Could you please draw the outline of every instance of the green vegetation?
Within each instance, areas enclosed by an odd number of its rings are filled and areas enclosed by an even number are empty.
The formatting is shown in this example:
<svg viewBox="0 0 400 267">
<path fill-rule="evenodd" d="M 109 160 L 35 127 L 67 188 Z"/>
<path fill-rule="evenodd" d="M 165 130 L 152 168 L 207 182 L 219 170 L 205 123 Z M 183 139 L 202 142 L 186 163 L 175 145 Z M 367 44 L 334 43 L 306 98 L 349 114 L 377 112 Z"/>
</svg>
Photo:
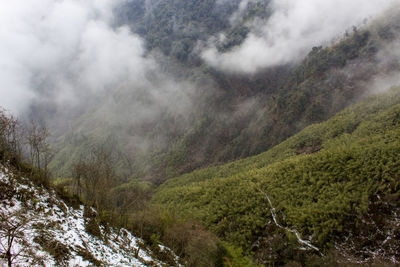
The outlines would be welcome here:
<svg viewBox="0 0 400 267">
<path fill-rule="evenodd" d="M 400 185 L 400 160 L 398 156 L 400 152 L 400 88 L 393 88 L 387 93 L 369 98 L 360 104 L 345 110 L 326 122 L 310 126 L 281 144 L 260 155 L 217 167 L 202 169 L 170 180 L 158 188 L 153 201 L 177 212 L 182 216 L 193 217 L 201 221 L 218 236 L 238 246 L 249 252 L 251 245 L 263 232 L 272 219 L 265 193 L 269 195 L 276 209 L 280 223 L 299 230 L 304 237 L 312 236 L 312 242 L 323 250 L 332 247 L 337 238 L 359 225 L 362 216 L 366 214 L 376 196 L 390 196 L 395 206 L 400 204 L 400 196 L 398 192 Z"/>
<path fill-rule="evenodd" d="M 72 130 L 57 138 L 50 168 L 60 177 L 58 184 L 61 192 L 73 195 L 72 199 L 84 201 L 100 210 L 95 222 L 127 227 L 151 245 L 162 243 L 174 249 L 188 265 L 199 266 L 245 266 L 250 264 L 241 254 L 248 254 L 262 264 L 287 264 L 292 260 L 306 264 L 321 262 L 317 255 L 307 252 L 305 256 L 297 251 L 299 246 L 295 236 L 274 225 L 266 193 L 276 209 L 278 222 L 284 226 L 298 231 L 326 254 L 344 237 L 363 229 L 369 229 L 363 222 L 368 213 L 378 214 L 383 200 L 397 208 L 399 201 L 399 133 L 400 93 L 396 88 L 381 96 L 370 97 L 360 104 L 346 109 L 370 93 L 364 83 L 374 75 L 391 73 L 400 70 L 398 64 L 379 65 L 379 52 L 400 32 L 398 17 L 384 19 L 351 32 L 330 47 L 314 47 L 302 61 L 296 64 L 267 69 L 251 76 L 222 73 L 203 64 L 193 50 L 198 43 L 219 32 L 226 32 L 227 40 L 217 48 L 223 52 L 241 43 L 249 31 L 246 23 L 257 17 L 268 18 L 268 1 L 254 1 L 233 26 L 227 19 L 236 10 L 239 0 L 229 1 L 222 7 L 215 7 L 215 1 L 139 0 L 127 2 L 121 9 L 120 24 L 126 23 L 145 38 L 149 53 L 160 50 L 164 53 L 160 64 L 165 71 L 180 80 L 189 81 L 199 89 L 191 95 L 193 106 L 188 114 L 175 114 L 173 105 L 160 108 L 155 115 L 142 121 L 135 121 L 135 104 L 147 94 L 132 95 L 130 88 L 120 88 L 103 98 L 72 124 Z M 108 153 L 106 161 L 89 155 L 100 148 Z M 213 167 L 192 171 L 207 166 Z"/>
<path fill-rule="evenodd" d="M 58 195 L 72 205 L 85 204 L 86 225 L 88 232 L 102 239 L 100 225 L 106 229 L 110 225 L 127 228 L 140 237 L 166 262 L 174 262 L 168 253 L 159 249 L 158 243 L 172 248 L 186 266 L 254 266 L 251 257 L 258 264 L 271 265 L 300 264 L 317 266 L 327 262 L 338 263 L 335 258 L 336 246 L 349 236 L 377 235 L 374 227 L 391 228 L 383 223 L 400 204 L 400 88 L 393 88 L 384 94 L 366 98 L 361 104 L 350 106 L 369 93 L 365 83 L 371 76 L 399 71 L 399 64 L 387 64 L 382 71 L 377 53 L 399 34 L 399 16 L 380 20 L 360 29 L 356 28 L 330 47 L 314 47 L 302 61 L 296 64 L 267 69 L 251 76 L 223 73 L 204 65 L 194 51 L 196 45 L 221 32 L 226 33 L 226 40 L 217 48 L 224 52 L 242 43 L 249 32 L 248 22 L 256 18 L 267 19 L 269 0 L 250 1 L 248 8 L 233 25 L 228 19 L 237 9 L 240 0 L 227 1 L 219 7 L 214 0 L 135 0 L 122 4 L 118 24 L 127 24 L 145 39 L 148 53 L 162 52 L 159 67 L 179 81 L 186 81 L 198 89 L 190 95 L 192 107 L 188 114 L 175 114 L 173 105 L 163 107 L 141 120 L 135 120 L 136 104 L 148 101 L 145 88 L 133 95 L 129 87 L 105 93 L 77 119 L 71 123 L 71 130 L 55 137 L 55 155 L 50 156 L 47 129 L 33 123 L 23 138 L 16 119 L 0 110 L 0 162 L 7 162 L 39 184 L 51 187 L 48 165 L 58 176 L 54 181 Z M 286 229 L 293 229 L 301 233 L 301 237 L 319 248 L 325 257 L 311 251 L 300 252 L 298 238 Z M 352 253 L 370 245 L 367 241 L 355 239 Z M 45 236 L 39 242 L 48 250 L 58 245 Z M 24 160 L 23 148 L 26 144 L 29 161 Z M 60 254 L 60 263 L 66 253 L 62 250 L 51 252 Z M 155 75 L 154 87 L 164 81 Z M 275 209 L 277 222 L 273 221 L 271 204 Z"/>
<path fill-rule="evenodd" d="M 199 89 L 193 96 L 193 108 L 184 116 L 174 114 L 172 105 L 161 110 L 151 119 L 138 122 L 134 120 L 136 98 L 146 96 L 133 96 L 130 90 L 122 89 L 101 101 L 96 108 L 90 109 L 73 123 L 72 130 L 57 138 L 55 146 L 55 154 L 50 163 L 50 167 L 58 176 L 70 177 L 73 164 L 94 148 L 106 144 L 112 148 L 118 175 L 124 177 L 149 180 L 157 185 L 172 177 L 203 167 L 227 162 L 261 153 L 280 143 L 311 124 L 326 120 L 345 108 L 360 100 L 360 96 L 368 93 L 364 82 L 372 76 L 382 72 L 377 57 L 377 51 L 384 47 L 390 35 L 397 33 L 396 20 L 384 21 L 354 30 L 333 46 L 325 48 L 315 46 L 303 61 L 296 65 L 279 67 L 266 70 L 250 77 L 225 74 L 201 65 L 188 67 L 188 63 L 177 63 L 169 60 L 165 67 L 167 71 L 192 82 L 200 88 L 205 87 L 200 81 L 213 80 L 213 88 Z M 396 71 L 396 65 L 392 64 L 384 72 Z M 161 4 L 154 9 L 165 8 Z M 355 68 L 361 63 L 364 68 Z"/>
<path fill-rule="evenodd" d="M 228 262 L 234 266 L 239 266 L 243 263 L 254 266 L 250 259 L 241 255 L 240 250 L 231 245 L 221 242 L 215 235 L 208 231 L 200 224 L 193 220 L 181 219 L 171 212 L 147 203 L 155 189 L 151 183 L 132 179 L 124 183 L 115 172 L 117 165 L 113 164 L 112 152 L 105 147 L 99 147 L 86 152 L 86 157 L 81 159 L 74 163 L 73 178 L 60 178 L 54 179 L 54 185 L 50 179 L 51 175 L 45 168 L 45 161 L 38 166 L 29 164 L 30 161 L 36 164 L 37 158 L 43 159 L 47 146 L 46 140 L 47 134 L 44 126 L 42 131 L 28 131 L 26 136 L 30 139 L 35 138 L 40 138 L 40 142 L 27 143 L 33 147 L 27 150 L 40 150 L 35 153 L 30 154 L 34 159 L 24 157 L 22 146 L 24 142 L 22 128 L 16 119 L 0 110 L 0 164 L 3 172 L 7 169 L 11 170 L 17 180 L 23 180 L 27 177 L 40 187 L 43 186 L 50 190 L 54 189 L 58 196 L 71 206 L 78 207 L 85 203 L 84 214 L 86 232 L 102 240 L 107 240 L 110 227 L 124 227 L 129 229 L 139 237 L 143 238 L 146 247 L 150 246 L 154 257 L 168 263 L 172 266 L 176 263 L 174 257 L 167 249 L 163 250 L 157 245 L 164 244 L 171 248 L 179 255 L 181 263 L 187 266 L 225 266 Z M 44 229 L 40 238 L 35 238 L 34 241 L 55 258 L 58 264 L 62 265 L 69 255 L 68 248 L 52 238 Z M 38 200 L 33 196 L 10 189 L 5 183 L 0 183 L 1 194 L 0 200 L 10 199 L 16 195 L 35 206 Z M 87 250 L 83 249 L 79 252 L 86 259 L 99 265 Z M 14 215 L 6 213 L 1 218 L 2 227 Z M 0 257 L 12 256 L 7 249 Z M 40 230 L 43 225 L 36 225 Z M 16 227 L 12 223 L 9 227 Z"/>
<path fill-rule="evenodd" d="M 237 10 L 240 0 L 235 0 L 227 1 L 222 4 L 218 4 L 216 0 L 205 0 L 201 1 L 189 0 L 182 1 L 180 0 L 152 0 L 148 1 L 138 0 L 124 4 L 117 10 L 120 24 L 126 24 L 131 26 L 132 30 L 140 34 L 146 39 L 146 43 L 149 50 L 156 49 L 160 49 L 165 55 L 169 55 L 181 62 L 194 61 L 198 56 L 192 53 L 199 40 L 206 41 L 211 36 L 220 32 L 227 31 L 227 39 L 220 49 L 228 49 L 236 45 L 240 45 L 247 35 L 249 29 L 246 22 L 256 17 L 264 18 L 269 15 L 267 7 L 270 1 L 268 0 L 261 0 L 249 3 L 246 13 L 242 15 L 234 27 L 230 26 L 229 17 Z"/>
</svg>

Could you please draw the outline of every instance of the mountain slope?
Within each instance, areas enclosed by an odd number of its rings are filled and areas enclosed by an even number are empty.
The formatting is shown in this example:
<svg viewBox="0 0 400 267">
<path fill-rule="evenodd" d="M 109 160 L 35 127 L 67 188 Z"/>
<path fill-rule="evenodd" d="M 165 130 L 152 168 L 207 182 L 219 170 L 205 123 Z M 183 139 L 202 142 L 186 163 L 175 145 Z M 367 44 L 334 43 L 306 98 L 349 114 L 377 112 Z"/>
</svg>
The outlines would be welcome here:
<svg viewBox="0 0 400 267">
<path fill-rule="evenodd" d="M 227 1 L 206 0 L 201 2 L 193 0 L 180 1 L 174 0 L 169 0 L 165 1 L 155 0 L 146 1 L 142 0 L 137 0 L 133 1 L 127 1 L 115 10 L 117 14 L 117 23 L 120 25 L 128 25 L 133 31 L 138 33 L 146 39 L 146 44 L 149 50 L 158 49 L 162 51 L 165 55 L 170 55 L 179 61 L 197 65 L 199 61 L 198 56 L 194 51 L 199 41 L 205 42 L 212 36 L 221 32 L 226 32 L 226 40 L 220 49 L 226 49 L 239 44 L 244 40 L 249 31 L 249 26 L 245 23 L 255 17 L 268 17 L 270 0 L 266 0 L 248 1 L 241 15 L 237 17 L 241 22 L 233 25 L 230 19 L 238 11 L 241 1 L 237 0 Z"/>
<path fill-rule="evenodd" d="M 79 206 L 75 208 L 69 206 L 52 192 L 37 186 L 27 179 L 18 176 L 4 166 L 0 166 L 0 186 L 1 190 L 0 201 L 0 252 L 4 258 L 0 260 L 0 265 L 6 266 L 9 254 L 13 266 L 43 265 L 60 266 L 98 266 L 102 265 L 111 266 L 161 266 L 165 264 L 155 258 L 154 254 L 140 239 L 135 237 L 125 229 L 118 230 L 111 227 L 99 226 L 95 221 L 96 211 L 89 207 Z M 171 260 L 168 264 L 179 265 L 171 252 L 167 247 L 159 246 L 159 255 L 164 255 Z M 6 253 L 7 248 L 10 248 L 10 254 Z"/>
<path fill-rule="evenodd" d="M 386 60 L 392 56 L 381 51 L 390 51 L 399 33 L 398 16 L 391 14 L 385 18 L 374 21 L 360 29 L 356 29 L 338 42 L 326 48 L 318 47 L 311 48 L 308 56 L 299 63 L 265 69 L 254 75 L 227 74 L 209 67 L 204 64 L 196 65 L 177 61 L 171 56 L 163 56 L 162 68 L 180 80 L 187 80 L 196 88 L 190 96 L 191 102 L 190 111 L 178 114 L 174 112 L 175 104 L 170 103 L 156 115 L 141 121 L 136 120 L 136 106 L 140 104 L 129 88 L 117 89 L 97 102 L 95 106 L 72 123 L 70 131 L 57 136 L 56 153 L 51 163 L 51 167 L 59 176 L 70 176 L 72 164 L 93 147 L 111 143 L 118 156 L 117 164 L 122 175 L 147 179 L 159 184 L 169 178 L 205 166 L 215 165 L 261 153 L 285 140 L 308 125 L 327 119 L 346 107 L 358 101 L 369 94 L 375 76 L 390 77 L 400 70 L 395 60 Z M 157 16 L 164 16 L 158 13 L 151 21 L 157 21 Z M 157 8 L 165 8 L 160 3 Z M 168 37 L 175 40 L 174 34 Z M 155 25 L 150 28 L 158 29 Z"/>
<path fill-rule="evenodd" d="M 338 259 L 351 262 L 381 260 L 398 263 L 400 259 L 398 253 L 400 247 L 398 225 L 400 206 L 399 192 L 400 180 L 400 162 L 398 156 L 400 152 L 400 88 L 394 88 L 385 94 L 369 98 L 360 104 L 345 110 L 326 122 L 310 126 L 281 144 L 258 156 L 214 168 L 199 170 L 168 181 L 158 189 L 153 201 L 177 211 L 183 216 L 193 217 L 202 221 L 219 236 L 256 254 L 256 258 L 260 263 L 282 264 L 285 259 L 296 257 L 294 251 L 300 246 L 295 236 L 280 228 L 271 215 L 275 213 L 278 223 L 289 229 L 297 229 L 303 239 L 310 240 L 312 244 L 326 253 L 334 247 L 342 257 Z"/>
</svg>

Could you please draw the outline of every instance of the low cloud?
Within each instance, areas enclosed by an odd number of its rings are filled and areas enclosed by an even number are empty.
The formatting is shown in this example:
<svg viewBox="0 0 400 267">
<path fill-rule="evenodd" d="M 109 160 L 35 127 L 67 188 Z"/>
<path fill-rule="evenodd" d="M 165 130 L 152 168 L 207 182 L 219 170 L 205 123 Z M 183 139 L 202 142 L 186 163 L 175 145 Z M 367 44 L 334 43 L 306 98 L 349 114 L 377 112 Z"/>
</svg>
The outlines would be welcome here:
<svg viewBox="0 0 400 267">
<path fill-rule="evenodd" d="M 394 86 L 400 86 L 400 40 L 398 38 L 392 42 L 384 46 L 378 53 L 376 57 L 377 61 L 376 68 L 380 72 L 371 78 L 365 85 L 368 89 L 366 95 L 380 93 Z"/>
<path fill-rule="evenodd" d="M 230 23 L 233 25 L 237 23 L 239 19 L 243 16 L 244 13 L 247 9 L 250 3 L 253 3 L 258 1 L 256 0 L 241 0 L 238 6 L 238 7 L 237 11 L 233 13 L 229 19 Z"/>
<path fill-rule="evenodd" d="M 390 7 L 394 0 L 328 0 L 324 1 L 316 0 L 274 0 L 270 3 L 270 7 L 273 11 L 271 17 L 266 21 L 254 20 L 250 27 L 251 31 L 243 43 L 227 52 L 219 53 L 216 43 L 206 46 L 201 55 L 204 61 L 214 67 L 229 72 L 254 73 L 263 68 L 290 63 L 303 58 L 312 47 L 326 44 L 343 35 L 345 30 L 353 26 L 362 24 L 364 20 L 374 17 Z M 249 0 L 242 0 L 242 6 L 248 5 Z"/>
<path fill-rule="evenodd" d="M 78 102 L 89 95 L 106 91 L 124 84 L 132 84 L 139 88 L 147 85 L 146 75 L 158 68 L 154 59 L 145 55 L 144 43 L 140 37 L 130 32 L 127 27 L 113 27 L 113 9 L 120 1 L 107 0 L 91 1 L 67 0 L 13 0 L 0 3 L 0 23 L 4 26 L 0 30 L 0 106 L 20 114 L 34 101 L 41 101 L 46 100 L 61 104 Z"/>
</svg>

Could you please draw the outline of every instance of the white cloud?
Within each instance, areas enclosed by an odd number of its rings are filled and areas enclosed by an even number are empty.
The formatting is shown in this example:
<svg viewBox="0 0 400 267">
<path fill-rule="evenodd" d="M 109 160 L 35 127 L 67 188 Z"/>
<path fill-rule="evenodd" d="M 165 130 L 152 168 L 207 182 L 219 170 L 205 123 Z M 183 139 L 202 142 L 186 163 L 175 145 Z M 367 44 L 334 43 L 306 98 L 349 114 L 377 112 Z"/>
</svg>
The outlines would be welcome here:
<svg viewBox="0 0 400 267">
<path fill-rule="evenodd" d="M 60 102 L 72 100 L 83 91 L 94 92 L 115 86 L 118 81 L 131 81 L 140 82 L 148 70 L 154 67 L 154 62 L 144 56 L 143 42 L 138 36 L 133 34 L 126 28 L 114 28 L 110 26 L 113 18 L 112 9 L 120 1 L 106 0 L 87 1 L 73 0 L 15 0 L 0 2 L 0 36 L 0 106 L 15 112 L 20 112 L 29 105 L 32 100 L 45 96 L 54 98 Z"/>
<path fill-rule="evenodd" d="M 241 0 L 238 7 L 237 11 L 233 13 L 229 19 L 230 23 L 233 25 L 235 24 L 244 13 L 248 7 L 249 4 L 258 1 L 256 0 Z"/>
<path fill-rule="evenodd" d="M 263 68 L 288 63 L 301 58 L 313 47 L 326 43 L 343 34 L 345 30 L 354 25 L 358 25 L 365 19 L 379 14 L 390 6 L 393 0 L 312 0 L 273 0 L 271 6 L 273 13 L 269 20 L 261 24 L 255 21 L 251 28 L 252 30 L 242 45 L 234 48 L 230 51 L 223 53 L 219 53 L 214 45 L 210 46 L 203 51 L 202 58 L 210 65 L 229 72 L 236 72 L 253 73 Z M 241 0 L 246 4 L 248 0 Z"/>
</svg>

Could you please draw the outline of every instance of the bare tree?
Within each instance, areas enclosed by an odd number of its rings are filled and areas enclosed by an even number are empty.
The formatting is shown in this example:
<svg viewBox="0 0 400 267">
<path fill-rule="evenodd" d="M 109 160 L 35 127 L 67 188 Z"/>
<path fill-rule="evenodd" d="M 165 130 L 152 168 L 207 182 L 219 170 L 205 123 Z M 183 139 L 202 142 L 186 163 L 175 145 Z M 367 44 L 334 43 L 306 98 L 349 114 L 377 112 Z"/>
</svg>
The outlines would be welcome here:
<svg viewBox="0 0 400 267">
<path fill-rule="evenodd" d="M 33 220 L 31 217 L 26 216 L 26 211 L 22 210 L 18 210 L 10 213 L 0 212 L 0 257 L 6 260 L 9 267 L 16 263 L 20 261 L 29 260 L 31 263 L 36 262 L 40 262 L 40 259 L 34 253 L 32 249 L 27 242 L 25 238 L 25 231 L 29 229 Z"/>
<path fill-rule="evenodd" d="M 83 177 L 82 177 L 85 171 L 86 166 L 84 161 L 81 158 L 78 162 L 73 165 L 73 171 L 72 169 L 73 175 L 73 186 L 72 190 L 74 195 L 78 196 L 80 198 L 81 196 L 83 187 L 82 182 Z"/>
<path fill-rule="evenodd" d="M 111 157 L 111 152 L 104 148 L 98 148 L 91 152 L 91 158 L 84 160 L 82 159 L 74 165 L 74 184 L 75 192 L 80 192 L 80 187 L 83 189 L 86 201 L 89 205 L 93 205 L 98 210 L 104 209 L 108 204 L 108 194 L 110 190 L 115 183 L 116 177 Z"/>
<path fill-rule="evenodd" d="M 30 125 L 26 132 L 27 136 L 26 137 L 29 148 L 31 162 L 32 166 L 36 167 L 39 172 L 44 171 L 44 177 L 40 176 L 45 181 L 48 177 L 48 172 L 47 167 L 49 162 L 50 148 L 49 143 L 46 141 L 49 136 L 49 132 L 45 126 L 40 126 L 36 121 L 31 121 Z"/>
<path fill-rule="evenodd" d="M 110 193 L 110 201 L 113 205 L 114 209 L 119 217 L 119 222 L 122 227 L 128 227 L 129 216 L 127 215 L 134 211 L 141 210 L 146 206 L 146 202 L 151 199 L 151 186 L 143 182 L 129 182 L 131 183 L 126 183 L 113 188 Z"/>
<path fill-rule="evenodd" d="M 21 132 L 19 128 L 19 123 L 17 119 L 11 115 L 7 114 L 4 110 L 0 109 L 0 155 L 4 161 L 11 160 L 20 160 L 21 156 L 21 149 L 20 145 L 21 137 Z"/>
</svg>

